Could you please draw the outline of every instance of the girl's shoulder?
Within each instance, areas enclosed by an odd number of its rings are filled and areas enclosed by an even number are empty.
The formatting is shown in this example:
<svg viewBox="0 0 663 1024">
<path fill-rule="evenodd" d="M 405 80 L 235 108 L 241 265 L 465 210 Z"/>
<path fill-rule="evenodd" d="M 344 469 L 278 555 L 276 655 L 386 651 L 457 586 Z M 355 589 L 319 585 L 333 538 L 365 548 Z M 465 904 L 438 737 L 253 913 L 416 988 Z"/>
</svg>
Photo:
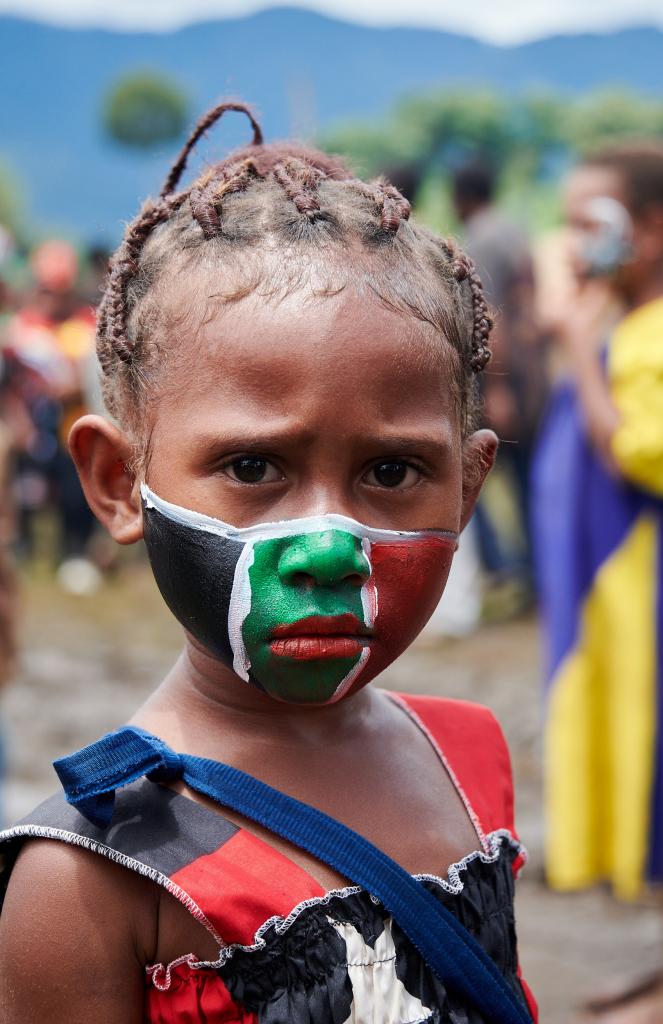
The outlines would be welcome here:
<svg viewBox="0 0 663 1024">
<path fill-rule="evenodd" d="M 93 1019 L 101 1024 L 120 1019 L 129 1024 L 142 1020 L 144 976 L 141 960 L 149 955 L 157 912 L 155 892 L 141 877 L 99 857 L 92 857 L 79 847 L 35 837 L 12 852 L 11 885 L 7 868 L 3 881 L 5 890 L 0 923 L 0 1003 L 3 1021 L 14 1024 L 27 1020 L 48 1020 L 53 1024 L 66 1024 L 73 1020 Z"/>
<path fill-rule="evenodd" d="M 168 788 L 143 778 L 129 783 L 117 791 L 112 821 L 106 826 L 95 824 L 68 802 L 62 792 L 50 797 L 14 826 L 0 833 L 0 904 L 17 857 L 26 841 L 38 839 L 58 840 L 58 846 L 93 854 L 157 885 L 179 900 L 204 926 L 208 923 L 203 912 L 179 881 L 187 868 L 225 845 L 238 829 L 222 815 L 211 813 L 199 804 Z M 73 865 L 89 863 L 89 859 L 75 855 L 70 858 Z"/>
<path fill-rule="evenodd" d="M 477 818 L 483 832 L 488 833 L 505 829 L 515 837 L 513 780 L 510 754 L 502 729 L 494 713 L 486 706 L 473 702 L 436 696 L 397 693 L 392 695 L 425 732 L 437 750 L 472 815 Z"/>
</svg>

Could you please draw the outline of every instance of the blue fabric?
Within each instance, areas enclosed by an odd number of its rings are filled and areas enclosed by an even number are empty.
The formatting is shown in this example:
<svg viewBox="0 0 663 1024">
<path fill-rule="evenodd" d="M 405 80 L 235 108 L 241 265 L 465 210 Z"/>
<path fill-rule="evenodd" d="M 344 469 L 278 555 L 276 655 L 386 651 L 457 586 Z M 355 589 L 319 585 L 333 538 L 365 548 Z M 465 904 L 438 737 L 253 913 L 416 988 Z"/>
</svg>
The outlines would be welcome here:
<svg viewBox="0 0 663 1024">
<path fill-rule="evenodd" d="M 559 385 L 553 395 L 534 458 L 532 469 L 532 531 L 537 582 L 541 601 L 548 650 L 546 673 L 549 686 L 561 664 L 576 643 L 582 608 L 598 570 L 623 541 L 645 507 L 659 504 L 650 497 L 609 474 L 595 454 L 589 442 L 577 394 L 573 385 L 566 382 Z"/>
<path fill-rule="evenodd" d="M 125 727 L 72 755 L 54 762 L 68 801 L 101 828 L 111 824 L 115 789 L 145 775 L 154 782 L 181 778 L 193 789 L 236 811 L 304 849 L 380 899 L 438 978 L 465 995 L 494 1024 L 531 1024 L 531 1016 L 484 950 L 461 924 L 428 890 L 384 853 L 354 831 L 320 811 L 286 795 L 234 767 L 208 759 L 176 754 L 161 740 L 138 727 Z"/>
</svg>

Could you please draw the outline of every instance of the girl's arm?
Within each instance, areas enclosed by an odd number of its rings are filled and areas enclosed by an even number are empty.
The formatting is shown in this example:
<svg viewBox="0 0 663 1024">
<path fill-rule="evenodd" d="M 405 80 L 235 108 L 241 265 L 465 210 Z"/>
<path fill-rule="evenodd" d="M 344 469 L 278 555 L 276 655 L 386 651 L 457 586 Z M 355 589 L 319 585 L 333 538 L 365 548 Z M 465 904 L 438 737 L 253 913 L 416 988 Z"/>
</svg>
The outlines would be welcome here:
<svg viewBox="0 0 663 1024">
<path fill-rule="evenodd" d="M 82 849 L 51 840 L 36 840 L 28 842 L 19 856 L 11 878 L 0 921 L 0 1018 L 4 1024 L 20 1024 L 41 1021 L 51 1024 L 140 1024 L 144 1019 L 144 964 L 150 961 L 148 945 L 156 940 L 156 898 L 144 879 Z"/>
</svg>

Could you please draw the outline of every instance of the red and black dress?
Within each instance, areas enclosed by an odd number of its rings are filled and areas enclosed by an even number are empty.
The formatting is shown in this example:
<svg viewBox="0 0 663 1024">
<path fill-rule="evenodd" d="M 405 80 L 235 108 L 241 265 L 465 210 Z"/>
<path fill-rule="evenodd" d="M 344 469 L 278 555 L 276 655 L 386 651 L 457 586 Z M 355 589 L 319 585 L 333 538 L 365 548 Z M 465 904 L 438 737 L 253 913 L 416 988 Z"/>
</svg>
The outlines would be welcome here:
<svg viewBox="0 0 663 1024">
<path fill-rule="evenodd" d="M 173 963 L 146 965 L 145 1019 L 151 1024 L 484 1024 L 481 1014 L 437 980 L 378 900 L 357 885 L 326 892 L 310 874 L 261 839 L 210 809 L 144 778 L 118 790 L 112 824 L 104 830 L 93 825 L 59 795 L 45 802 L 20 824 L 0 834 L 9 868 L 22 839 L 42 836 L 82 846 L 162 885 L 211 933 L 220 946 L 217 961 L 201 962 L 185 949 Z M 535 1016 L 535 1005 L 519 974 L 513 905 L 514 878 L 525 857 L 513 827 L 513 798 L 509 755 L 499 726 L 487 708 L 463 702 L 424 697 L 394 697 L 429 738 L 463 800 L 477 832 L 477 849 L 439 875 L 418 876 L 432 893 L 461 921 L 494 961 L 517 996 L 527 1001 Z"/>
</svg>

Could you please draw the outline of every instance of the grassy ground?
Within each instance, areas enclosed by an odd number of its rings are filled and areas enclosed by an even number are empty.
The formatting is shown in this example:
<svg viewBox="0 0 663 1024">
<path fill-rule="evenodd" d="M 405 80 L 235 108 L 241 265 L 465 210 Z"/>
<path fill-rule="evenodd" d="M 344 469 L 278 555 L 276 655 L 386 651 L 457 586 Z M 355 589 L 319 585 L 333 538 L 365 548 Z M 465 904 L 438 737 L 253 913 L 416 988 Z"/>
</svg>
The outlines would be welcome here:
<svg viewBox="0 0 663 1024">
<path fill-rule="evenodd" d="M 540 1001 L 543 1024 L 569 1024 L 579 1000 L 614 978 L 655 966 L 659 947 L 659 918 L 651 907 L 618 905 L 604 889 L 567 897 L 550 893 L 543 884 L 540 770 L 540 712 L 536 622 L 532 619 L 485 627 L 471 639 L 442 642 L 426 636 L 382 677 L 386 687 L 479 700 L 495 709 L 511 744 L 517 786 L 519 828 L 532 858 L 520 882 L 517 907 L 521 954 L 525 973 Z M 95 739 L 103 732 L 122 723 L 170 665 L 179 647 L 179 634 L 142 563 L 131 562 L 93 598 L 73 598 L 61 593 L 46 570 L 34 572 L 24 580 L 24 654 L 19 677 L 4 696 L 4 719 L 8 742 L 9 778 L 4 798 L 7 818 L 17 818 L 56 787 L 50 760 Z"/>
</svg>

